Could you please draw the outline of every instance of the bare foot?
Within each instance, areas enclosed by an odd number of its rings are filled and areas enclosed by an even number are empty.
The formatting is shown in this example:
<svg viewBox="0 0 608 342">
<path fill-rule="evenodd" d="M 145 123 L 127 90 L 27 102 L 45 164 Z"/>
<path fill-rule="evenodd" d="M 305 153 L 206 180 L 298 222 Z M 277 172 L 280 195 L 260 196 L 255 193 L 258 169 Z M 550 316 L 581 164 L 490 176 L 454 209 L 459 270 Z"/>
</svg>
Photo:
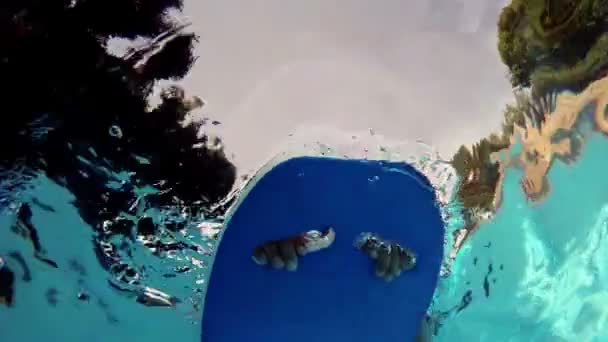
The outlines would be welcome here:
<svg viewBox="0 0 608 342">
<path fill-rule="evenodd" d="M 410 270 L 416 266 L 416 256 L 414 252 L 396 243 L 390 241 L 386 241 L 375 234 L 371 233 L 362 233 L 355 243 L 355 246 L 375 261 L 375 274 L 379 277 L 384 279 L 389 282 L 400 275 L 404 271 Z"/>
<path fill-rule="evenodd" d="M 306 254 L 328 248 L 335 241 L 335 232 L 332 227 L 328 227 L 325 231 L 321 232 L 316 230 L 312 230 L 287 239 L 270 241 L 256 247 L 253 252 L 252 257 L 253 261 L 259 265 L 265 265 L 269 264 L 276 269 L 285 269 L 289 271 L 295 271 L 298 267 L 298 259 Z"/>
</svg>

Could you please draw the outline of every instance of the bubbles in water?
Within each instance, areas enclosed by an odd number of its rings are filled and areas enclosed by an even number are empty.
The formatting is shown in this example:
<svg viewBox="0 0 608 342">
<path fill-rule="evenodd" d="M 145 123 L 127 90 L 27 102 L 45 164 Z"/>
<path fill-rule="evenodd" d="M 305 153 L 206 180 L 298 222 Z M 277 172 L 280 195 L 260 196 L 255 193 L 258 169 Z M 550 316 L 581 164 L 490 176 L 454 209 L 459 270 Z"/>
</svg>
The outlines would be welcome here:
<svg viewBox="0 0 608 342">
<path fill-rule="evenodd" d="M 110 294 L 104 299 L 120 310 L 139 310 L 148 306 L 172 306 L 179 315 L 187 310 L 200 311 L 201 296 L 208 281 L 213 254 L 224 227 L 224 211 L 236 202 L 246 184 L 253 182 L 277 163 L 295 156 L 322 156 L 351 159 L 406 161 L 405 156 L 416 162 L 411 164 L 426 174 L 435 186 L 442 184 L 441 177 L 433 181 L 431 173 L 440 173 L 433 168 L 423 166 L 435 162 L 433 158 L 424 161 L 421 157 L 428 149 L 422 149 L 414 143 L 392 144 L 370 129 L 369 135 L 364 132 L 341 134 L 332 131 L 328 135 L 304 141 L 292 139 L 284 151 L 249 177 L 244 175 L 232 193 L 218 204 L 208 207 L 203 204 L 187 207 L 178 198 L 174 198 L 175 205 L 158 206 L 159 199 L 172 196 L 170 190 L 164 189 L 164 181 L 149 185 L 138 183 L 136 174 L 126 170 L 116 174 L 109 170 L 102 171 L 111 175 L 105 186 L 108 190 L 99 194 L 105 201 L 112 202 L 113 193 L 131 197 L 125 203 L 124 213 L 119 217 L 109 218 L 94 231 L 96 235 L 94 247 L 96 255 L 107 269 L 98 288 L 85 284 L 76 284 L 72 296 L 74 302 L 98 301 L 97 291 L 107 285 L 116 291 L 117 301 Z M 114 125 L 107 132 L 118 140 L 124 136 L 120 126 Z M 132 153 L 132 158 L 140 164 L 147 164 L 147 159 Z M 211 138 L 206 142 L 211 146 L 221 146 L 221 140 Z M 380 175 L 367 178 L 371 186 L 380 180 Z M 93 179 L 97 173 L 91 172 L 81 175 Z M 185 317 L 177 317 L 173 325 L 179 325 Z M 48 231 L 48 227 L 41 223 L 40 232 Z M 89 150 L 88 157 L 98 155 L 94 150 Z M 304 177 L 306 173 L 302 169 L 296 177 Z M 126 304 L 122 297 L 128 298 L 133 305 Z M 200 316 L 192 315 L 193 320 L 199 322 Z M 99 276 L 92 273 L 88 275 L 93 279 Z M 74 249 L 73 253 L 81 253 L 82 249 Z M 389 168 L 391 163 L 380 163 Z M 52 240 L 43 236 L 45 243 Z M 0 259 L 0 269 L 4 260 Z M 89 162 L 88 167 L 95 167 Z M 444 167 L 438 164 L 437 169 Z"/>
<path fill-rule="evenodd" d="M 202 222 L 196 227 L 198 228 L 200 232 L 202 237 L 205 237 L 209 239 L 215 240 L 218 236 L 219 233 L 223 227 L 224 226 L 220 223 L 212 222 Z"/>
<path fill-rule="evenodd" d="M 120 139 L 124 136 L 123 135 L 121 128 L 117 125 L 112 125 L 109 129 L 109 135 L 116 138 Z"/>
</svg>

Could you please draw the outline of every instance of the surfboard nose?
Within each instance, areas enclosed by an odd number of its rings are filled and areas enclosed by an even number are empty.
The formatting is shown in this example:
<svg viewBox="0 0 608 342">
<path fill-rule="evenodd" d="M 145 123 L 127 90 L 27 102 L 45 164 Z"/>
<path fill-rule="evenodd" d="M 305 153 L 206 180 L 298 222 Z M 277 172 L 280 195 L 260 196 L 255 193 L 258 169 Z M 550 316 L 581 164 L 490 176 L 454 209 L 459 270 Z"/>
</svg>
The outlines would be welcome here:
<svg viewBox="0 0 608 342">
<path fill-rule="evenodd" d="M 281 341 L 302 342 L 337 340 L 341 341 L 364 342 L 383 340 L 413 340 L 434 292 L 443 254 L 443 224 L 439 210 L 435 205 L 434 193 L 421 185 L 429 182 L 414 169 L 404 164 L 376 163 L 365 161 L 305 157 L 291 159 L 277 165 L 252 185 L 248 193 L 228 219 L 222 241 L 217 249 L 204 305 L 202 336 L 204 342 Z M 297 272 L 287 272 L 257 265 L 250 260 L 253 248 L 258 244 L 284 236 L 294 236 L 311 227 L 322 227 L 330 223 L 336 233 L 330 247 L 308 254 L 300 259 Z M 411 260 L 418 265 L 390 283 L 377 279 L 374 270 L 374 261 L 353 246 L 353 240 L 371 228 L 381 237 L 402 243 L 416 255 Z M 393 168 L 402 168 L 405 172 L 394 172 Z M 375 176 L 379 177 L 374 182 L 368 180 Z"/>
</svg>

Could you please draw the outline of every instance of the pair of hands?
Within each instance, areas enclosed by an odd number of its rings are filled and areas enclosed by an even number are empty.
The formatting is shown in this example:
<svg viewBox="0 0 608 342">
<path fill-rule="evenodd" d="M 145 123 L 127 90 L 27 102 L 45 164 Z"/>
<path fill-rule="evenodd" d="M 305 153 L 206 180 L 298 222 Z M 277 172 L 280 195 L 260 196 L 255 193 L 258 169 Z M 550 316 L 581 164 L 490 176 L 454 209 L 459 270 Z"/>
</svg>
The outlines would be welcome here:
<svg viewBox="0 0 608 342">
<path fill-rule="evenodd" d="M 260 266 L 269 265 L 276 269 L 284 269 L 290 271 L 297 271 L 299 259 L 309 253 L 329 248 L 335 239 L 335 231 L 330 227 L 322 232 L 313 230 L 286 239 L 269 241 L 258 246 L 254 250 L 252 256 L 253 261 Z M 390 282 L 404 271 L 412 269 L 416 263 L 416 257 L 413 252 L 397 243 L 384 240 L 375 234 L 363 233 L 356 241 L 355 246 L 374 261 L 374 267 L 376 276 Z"/>
</svg>

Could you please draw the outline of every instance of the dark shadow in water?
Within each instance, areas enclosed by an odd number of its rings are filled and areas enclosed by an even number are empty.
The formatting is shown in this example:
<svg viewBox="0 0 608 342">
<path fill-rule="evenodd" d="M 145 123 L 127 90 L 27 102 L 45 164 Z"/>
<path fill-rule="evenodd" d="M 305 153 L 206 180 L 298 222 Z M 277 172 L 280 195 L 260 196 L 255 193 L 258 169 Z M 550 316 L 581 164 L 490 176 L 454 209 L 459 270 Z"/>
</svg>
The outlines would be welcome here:
<svg viewBox="0 0 608 342">
<path fill-rule="evenodd" d="M 160 105 L 149 109 L 147 98 L 157 80 L 177 80 L 185 76 L 196 58 L 191 51 L 198 38 L 165 14 L 170 10 L 181 9 L 182 0 L 69 1 L 5 0 L 0 11 L 0 74 L 5 85 L 2 95 L 5 119 L 0 127 L 0 177 L 7 177 L 11 170 L 19 170 L 20 181 L 9 183 L 3 193 L 11 193 L 41 172 L 76 195 L 74 203 L 84 221 L 93 227 L 97 234 L 92 242 L 101 263 L 107 270 L 120 269 L 119 283 L 136 269 L 122 260 L 109 238 L 118 234 L 132 238 L 137 234 L 153 236 L 158 229 L 145 219 L 122 218 L 120 212 L 128 212 L 136 217 L 139 212 L 129 212 L 134 201 L 139 199 L 134 191 L 138 186 L 152 185 L 162 192 L 146 197 L 144 207 L 174 206 L 189 207 L 192 215 L 208 211 L 209 206 L 226 196 L 235 181 L 236 171 L 221 149 L 211 145 L 208 136 L 199 136 L 202 123 L 183 123 L 189 113 L 204 104 L 199 98 L 187 98 L 181 88 L 171 87 L 164 90 Z M 36 227 L 31 222 L 31 204 L 47 212 L 55 212 L 52 206 L 33 198 L 29 203 L 19 204 L 13 231 L 31 242 L 37 259 L 54 268 L 60 267 L 46 253 Z M 120 57 L 110 54 L 105 48 L 110 38 L 144 38 L 146 43 Z M 0 295 L 8 305 L 12 302 L 14 275 L 7 265 L 0 269 Z M 159 251 L 197 247 L 179 242 L 161 242 L 150 239 Z M 113 187 L 107 186 L 119 171 L 133 172 L 130 180 Z M 69 268 L 83 276 L 87 271 L 72 261 Z"/>
</svg>

